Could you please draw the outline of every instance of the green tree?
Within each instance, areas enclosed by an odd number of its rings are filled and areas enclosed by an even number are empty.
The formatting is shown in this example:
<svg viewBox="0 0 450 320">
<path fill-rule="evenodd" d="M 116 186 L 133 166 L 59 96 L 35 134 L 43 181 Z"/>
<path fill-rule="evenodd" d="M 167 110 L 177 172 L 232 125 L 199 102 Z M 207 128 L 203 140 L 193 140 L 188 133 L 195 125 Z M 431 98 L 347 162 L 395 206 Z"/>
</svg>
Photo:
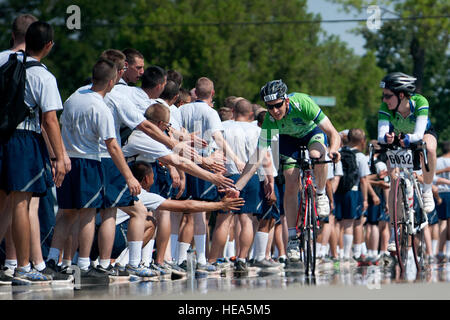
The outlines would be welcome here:
<svg viewBox="0 0 450 320">
<path fill-rule="evenodd" d="M 450 122 L 448 115 L 450 74 L 449 73 L 449 45 L 450 19 L 441 16 L 446 13 L 450 12 L 450 3 L 445 0 L 421 0 L 387 1 L 376 1 L 383 10 L 391 7 L 400 20 L 392 20 L 383 22 L 381 29 L 373 31 L 368 29 L 364 23 L 357 31 L 366 39 L 365 48 L 376 51 L 377 63 L 386 73 L 390 72 L 399 71 L 414 75 L 417 79 L 416 84 L 417 92 L 421 93 L 430 101 L 430 118 L 440 136 L 440 141 L 450 139 Z M 355 10 L 362 13 L 367 6 L 371 5 L 373 1 L 357 0 L 331 0 L 342 5 L 348 11 Z M 414 19 L 412 17 L 433 17 L 435 18 Z"/>
</svg>

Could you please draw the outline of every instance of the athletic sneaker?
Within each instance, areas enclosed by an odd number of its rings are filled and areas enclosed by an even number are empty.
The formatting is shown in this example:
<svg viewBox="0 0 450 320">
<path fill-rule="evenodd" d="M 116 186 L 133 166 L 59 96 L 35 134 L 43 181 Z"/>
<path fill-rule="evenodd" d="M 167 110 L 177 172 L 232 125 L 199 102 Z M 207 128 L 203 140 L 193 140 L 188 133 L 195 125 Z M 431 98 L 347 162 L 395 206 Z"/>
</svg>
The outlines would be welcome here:
<svg viewBox="0 0 450 320">
<path fill-rule="evenodd" d="M 5 266 L 2 266 L 0 269 L 0 285 L 11 285 L 14 275 L 14 271 Z"/>
<path fill-rule="evenodd" d="M 50 259 L 50 260 L 46 262 L 46 268 L 40 272 L 43 273 L 41 274 L 47 275 L 52 277 L 52 283 L 69 283 L 73 282 L 74 278 L 74 277 L 71 272 L 68 272 L 68 267 L 67 267 L 63 269 L 61 267 L 57 266 L 54 260 Z"/>
<path fill-rule="evenodd" d="M 213 272 L 217 271 L 217 268 L 213 265 L 207 262 L 208 263 L 203 264 L 197 263 L 196 268 L 197 271 L 200 271 Z"/>
<path fill-rule="evenodd" d="M 437 263 L 439 264 L 443 264 L 447 262 L 447 258 L 446 258 L 445 254 L 441 254 L 443 253 L 439 254 L 435 257 L 437 257 Z"/>
<path fill-rule="evenodd" d="M 185 260 L 183 261 L 179 265 L 177 266 L 186 272 L 187 272 L 187 261 Z"/>
<path fill-rule="evenodd" d="M 394 252 L 394 254 L 397 250 L 395 242 L 390 242 L 387 247 L 387 251 L 392 252 Z"/>
<path fill-rule="evenodd" d="M 316 204 L 317 212 L 319 216 L 319 217 L 323 218 L 329 216 L 330 211 L 329 200 L 327 195 L 323 194 L 321 195 L 317 195 Z"/>
<path fill-rule="evenodd" d="M 172 279 L 174 279 L 174 276 L 178 277 L 182 277 L 186 276 L 186 271 L 174 263 L 169 263 L 171 262 L 164 261 L 164 263 L 163 265 L 169 270 L 170 270 L 172 275 Z"/>
<path fill-rule="evenodd" d="M 255 261 L 251 266 L 260 268 L 265 269 L 267 269 L 272 268 L 272 269 L 281 267 L 281 264 L 276 262 L 272 262 L 272 261 L 265 259 L 263 259 L 259 261 Z"/>
<path fill-rule="evenodd" d="M 225 258 L 219 258 L 215 261 L 217 262 L 212 263 L 217 269 L 224 270 L 231 268 L 232 264 Z"/>
<path fill-rule="evenodd" d="M 132 276 L 134 276 L 142 278 L 154 278 L 159 276 L 160 274 L 156 270 L 152 270 L 148 268 L 146 268 L 142 266 L 135 267 L 128 264 L 127 264 L 125 268 L 128 273 Z"/>
<path fill-rule="evenodd" d="M 287 259 L 282 257 L 280 257 L 279 256 L 278 261 L 283 268 L 286 268 L 287 263 Z"/>
<path fill-rule="evenodd" d="M 299 245 L 300 243 L 298 239 L 290 239 L 288 242 L 287 251 L 286 249 L 287 255 L 287 256 L 291 262 L 296 262 L 300 260 L 300 252 Z"/>
<path fill-rule="evenodd" d="M 113 266 L 110 264 L 107 268 L 103 268 L 100 264 L 96 267 L 97 271 L 107 274 L 112 277 L 129 277 L 130 275 L 125 269 L 125 268 L 120 266 L 120 263 L 118 266 L 117 264 Z"/>
<path fill-rule="evenodd" d="M 45 275 L 38 271 L 34 269 L 32 269 L 29 271 L 24 270 L 24 268 L 20 267 L 16 267 L 13 277 L 12 282 L 13 285 L 19 285 L 42 284 L 50 284 L 52 280 L 52 277 L 48 275 Z"/>
<path fill-rule="evenodd" d="M 247 263 L 239 260 L 236 260 L 235 264 L 234 265 L 234 270 L 238 272 L 244 272 L 248 271 Z"/>
<path fill-rule="evenodd" d="M 422 194 L 423 198 L 423 204 L 425 213 L 429 213 L 433 211 L 435 207 L 435 204 L 432 191 L 431 190 L 427 192 L 425 192 Z"/>
<path fill-rule="evenodd" d="M 98 270 L 99 269 L 92 267 L 90 267 L 86 270 L 80 269 L 80 276 L 81 284 L 84 285 L 108 285 L 110 281 L 109 276 L 109 274 Z"/>
</svg>

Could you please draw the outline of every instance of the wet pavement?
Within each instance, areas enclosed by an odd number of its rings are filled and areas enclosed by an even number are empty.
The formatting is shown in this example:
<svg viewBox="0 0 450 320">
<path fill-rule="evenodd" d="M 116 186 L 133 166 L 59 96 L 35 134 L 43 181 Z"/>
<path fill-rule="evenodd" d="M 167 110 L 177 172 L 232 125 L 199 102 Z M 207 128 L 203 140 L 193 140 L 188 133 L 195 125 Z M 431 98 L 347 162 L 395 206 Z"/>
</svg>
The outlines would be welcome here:
<svg viewBox="0 0 450 320">
<path fill-rule="evenodd" d="M 114 282 L 106 286 L 94 285 L 86 286 L 62 285 L 0 286 L 0 300 L 161 300 L 250 300 L 329 299 L 445 299 L 450 299 L 450 263 L 428 265 L 425 271 L 418 273 L 413 265 L 408 267 L 406 273 L 403 278 L 397 266 L 386 267 L 378 266 L 369 266 L 359 267 L 342 264 L 338 267 L 331 265 L 319 265 L 315 277 L 307 276 L 302 272 L 264 272 L 252 270 L 247 274 L 238 274 L 230 270 L 225 273 L 207 276 L 197 277 L 188 275 L 185 279 L 142 282 Z"/>
</svg>

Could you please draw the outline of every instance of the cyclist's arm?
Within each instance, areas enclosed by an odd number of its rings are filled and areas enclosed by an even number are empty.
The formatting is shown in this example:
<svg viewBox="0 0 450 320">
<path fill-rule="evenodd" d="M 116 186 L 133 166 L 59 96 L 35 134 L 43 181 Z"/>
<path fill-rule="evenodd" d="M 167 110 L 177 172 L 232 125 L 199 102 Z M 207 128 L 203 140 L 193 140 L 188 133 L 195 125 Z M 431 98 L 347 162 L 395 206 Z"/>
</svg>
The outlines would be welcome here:
<svg viewBox="0 0 450 320">
<path fill-rule="evenodd" d="M 340 147 L 341 143 L 341 139 L 339 134 L 327 116 L 319 123 L 320 130 L 321 128 L 329 138 L 330 142 L 329 153 L 331 159 L 333 159 L 333 155 L 336 154 L 337 158 L 333 160 L 337 163 L 340 159 L 340 155 L 338 151 Z"/>
<path fill-rule="evenodd" d="M 426 128 L 428 121 L 428 116 L 418 116 L 416 119 L 415 130 L 414 128 L 414 133 L 405 135 L 407 136 L 410 143 L 413 143 L 419 141 L 423 138 Z"/>
<path fill-rule="evenodd" d="M 378 123 L 378 142 L 384 144 L 386 143 L 385 136 L 386 138 L 386 134 L 388 134 L 390 130 L 390 124 L 388 120 L 379 120 Z"/>
</svg>

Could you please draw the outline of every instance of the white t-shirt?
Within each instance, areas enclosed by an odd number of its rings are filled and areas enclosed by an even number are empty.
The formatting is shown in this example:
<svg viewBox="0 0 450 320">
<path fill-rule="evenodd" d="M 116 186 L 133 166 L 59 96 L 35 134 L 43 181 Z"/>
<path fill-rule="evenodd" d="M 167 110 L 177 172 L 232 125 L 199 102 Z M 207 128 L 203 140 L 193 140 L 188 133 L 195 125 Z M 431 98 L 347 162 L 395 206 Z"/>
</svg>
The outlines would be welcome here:
<svg viewBox="0 0 450 320">
<path fill-rule="evenodd" d="M 250 157 L 255 153 L 261 129 L 250 122 L 236 121 L 229 120 L 222 123 L 224 128 L 223 135 L 225 139 L 239 159 L 245 163 L 249 161 Z M 226 159 L 226 168 L 228 174 L 240 174 L 234 162 L 230 159 Z M 251 159 L 256 162 L 258 159 Z"/>
<path fill-rule="evenodd" d="M 203 101 L 198 100 L 195 102 L 182 105 L 179 109 L 182 121 L 181 126 L 187 129 L 189 133 L 196 132 L 199 137 L 205 140 L 208 144 L 206 148 L 196 150 L 200 155 L 209 156 L 214 151 L 212 143 L 213 141 L 212 135 L 218 131 L 223 131 L 223 126 L 217 111 L 216 111 Z"/>
<path fill-rule="evenodd" d="M 181 114 L 179 110 L 179 108 L 174 105 L 172 105 L 169 107 L 171 112 L 171 118 L 173 115 L 173 117 L 176 121 L 181 128 L 182 119 L 181 118 Z"/>
<path fill-rule="evenodd" d="M 368 163 L 367 156 L 365 155 L 361 152 L 357 152 L 356 155 L 356 159 L 358 170 L 358 174 L 359 178 L 362 178 L 366 176 L 371 174 L 370 169 Z M 359 180 L 356 185 L 355 183 L 355 187 L 359 185 Z M 354 148 L 352 148 L 352 150 L 357 150 Z"/>
<path fill-rule="evenodd" d="M 147 209 L 149 211 L 154 211 L 158 209 L 158 208 L 166 199 L 157 194 L 149 192 L 143 189 L 141 189 L 141 193 L 137 196 Z M 117 209 L 116 221 L 116 225 L 120 224 L 129 219 L 129 215 L 123 211 L 119 209 Z"/>
<path fill-rule="evenodd" d="M 35 116 L 32 119 L 27 117 L 26 119 L 17 126 L 17 129 L 23 129 L 33 131 L 40 133 L 41 131 L 39 116 L 39 111 L 37 107 L 40 107 L 43 113 L 51 111 L 55 111 L 63 109 L 62 101 L 59 92 L 56 79 L 47 69 L 45 65 L 27 68 L 26 72 L 25 95 L 24 100 L 26 104 L 34 109 Z M 2 65 L 8 61 L 10 54 L 15 52 L 7 50 L 0 53 L 0 65 Z M 18 56 L 19 60 L 23 61 L 23 54 L 19 51 Z M 28 56 L 26 61 L 37 61 L 35 58 Z"/>
<path fill-rule="evenodd" d="M 131 102 L 134 103 L 138 110 L 144 115 L 146 111 L 150 105 L 155 103 L 157 101 L 149 98 L 147 94 L 142 88 L 138 87 L 127 87 L 128 89 L 124 89 L 120 87 L 126 87 L 122 85 L 120 85 L 119 90 L 122 90 L 122 92 L 127 94 Z"/>
<path fill-rule="evenodd" d="M 60 119 L 62 127 L 61 134 L 69 157 L 83 158 L 92 159 L 100 161 L 100 140 L 104 141 L 112 138 L 116 138 L 113 115 L 110 110 L 106 105 L 101 95 L 89 89 L 77 90 L 68 98 L 64 104 L 64 110 Z"/>
<path fill-rule="evenodd" d="M 117 85 L 105 96 L 104 100 L 106 104 L 109 108 L 112 114 L 114 119 L 116 136 L 118 141 L 119 145 L 121 145 L 120 133 L 120 128 L 123 126 L 134 129 L 141 123 L 145 120 L 144 116 L 128 98 L 127 96 L 122 94 L 122 89 L 118 89 L 124 85 Z M 100 148 L 103 157 L 110 157 L 105 144 L 101 141 Z"/>
<path fill-rule="evenodd" d="M 129 137 L 127 143 L 123 148 L 123 153 L 125 157 L 130 157 L 139 155 L 136 160 L 140 160 L 148 162 L 154 162 L 159 158 L 168 155 L 172 153 L 172 151 L 162 144 L 153 139 L 143 132 L 139 130 L 134 130 Z"/>
<path fill-rule="evenodd" d="M 450 158 L 446 157 L 438 157 L 437 159 L 436 166 L 436 170 L 441 170 L 447 167 L 450 167 Z M 442 184 L 437 186 L 438 188 L 438 192 L 450 192 L 450 186 L 445 184 L 446 185 L 442 185 Z M 438 175 L 437 176 L 442 178 L 449 179 L 450 181 L 450 172 L 446 172 Z"/>
</svg>

